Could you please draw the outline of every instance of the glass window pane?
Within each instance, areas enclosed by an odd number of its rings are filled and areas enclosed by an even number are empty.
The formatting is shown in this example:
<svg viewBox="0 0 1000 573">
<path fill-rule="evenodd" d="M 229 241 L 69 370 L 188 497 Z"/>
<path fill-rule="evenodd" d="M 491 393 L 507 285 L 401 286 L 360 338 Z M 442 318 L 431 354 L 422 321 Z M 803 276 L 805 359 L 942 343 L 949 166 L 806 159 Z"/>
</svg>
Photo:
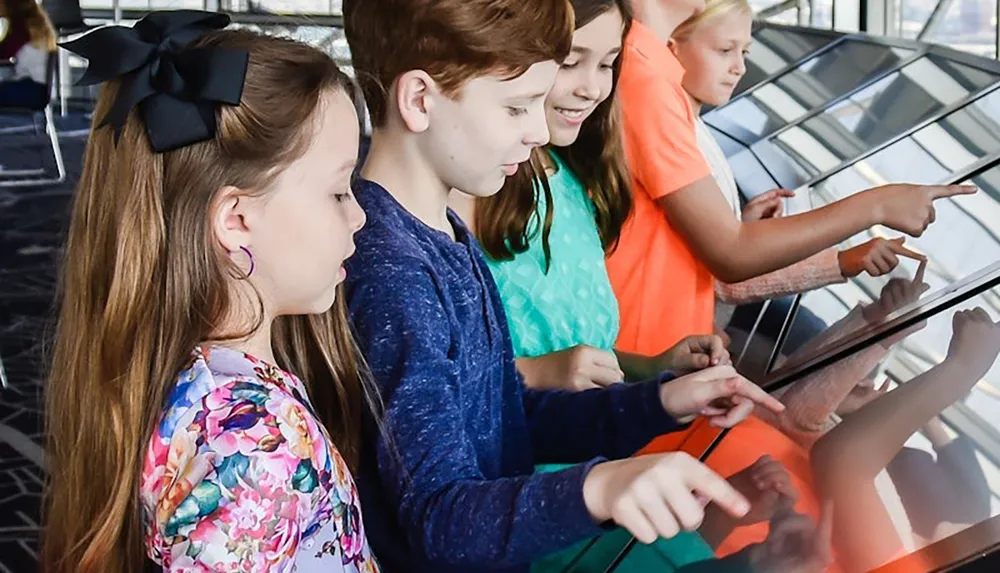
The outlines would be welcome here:
<svg viewBox="0 0 1000 573">
<path fill-rule="evenodd" d="M 738 94 L 759 83 L 769 76 L 824 46 L 836 38 L 832 36 L 762 26 L 754 32 L 754 41 L 746 60 L 747 71 L 735 89 L 733 94 Z"/>
<path fill-rule="evenodd" d="M 712 126 L 707 127 L 722 149 L 733 173 L 739 189 L 746 197 L 752 197 L 762 192 L 777 188 L 777 184 L 771 176 L 764 168 L 760 161 L 746 146 Z"/>
<path fill-rule="evenodd" d="M 835 0 L 814 0 L 810 4 L 811 8 L 811 12 L 809 16 L 809 23 L 812 27 L 824 29 L 833 29 L 834 5 Z"/>
<path fill-rule="evenodd" d="M 706 118 L 718 112 L 727 120 L 743 127 L 759 136 L 766 136 L 785 125 L 798 119 L 814 108 L 823 106 L 832 100 L 855 89 L 859 84 L 884 73 L 899 65 L 913 51 L 860 42 L 845 42 L 826 52 L 808 60 L 769 84 L 764 85 L 724 107 L 709 113 Z"/>
<path fill-rule="evenodd" d="M 342 0 L 254 0 L 254 9 L 281 14 L 311 14 L 338 15 L 342 14 Z M 204 9 L 206 5 L 205 0 L 119 0 L 120 7 L 124 9 Z M 111 9 L 113 4 L 112 0 L 80 0 L 81 8 L 98 9 Z M 234 12 L 245 12 L 250 11 L 250 0 L 229 0 L 229 9 Z"/>
<path fill-rule="evenodd" d="M 713 136 L 726 156 L 728 157 L 747 150 L 747 147 L 740 143 L 738 141 L 719 130 L 711 126 L 707 126 L 709 131 Z"/>
<path fill-rule="evenodd" d="M 902 181 L 921 184 L 932 184 L 948 180 L 951 174 L 968 167 L 977 160 L 1000 151 L 1000 91 L 995 90 L 943 118 L 922 128 L 913 134 L 842 170 L 815 185 L 802 195 L 810 202 L 802 208 L 814 208 L 868 188 L 888 183 Z"/>
<path fill-rule="evenodd" d="M 929 56 L 915 61 L 857 92 L 797 126 L 770 139 L 770 143 L 780 148 L 786 158 L 794 163 L 799 180 L 786 182 L 790 186 L 797 186 L 886 141 L 940 112 L 944 108 L 997 81 L 1000 77 L 975 68 L 934 56 Z"/>
<path fill-rule="evenodd" d="M 892 23 L 893 28 L 890 32 L 891 35 L 914 40 L 926 24 L 936 4 L 936 0 L 887 0 L 896 3 L 897 21 Z"/>
<path fill-rule="evenodd" d="M 923 40 L 944 44 L 956 49 L 991 58 L 996 58 L 996 3 L 992 0 L 954 0 L 940 24 Z"/>
<path fill-rule="evenodd" d="M 261 9 L 273 12 L 280 13 L 329 14 L 342 14 L 342 0 L 257 0 L 253 3 Z"/>
</svg>

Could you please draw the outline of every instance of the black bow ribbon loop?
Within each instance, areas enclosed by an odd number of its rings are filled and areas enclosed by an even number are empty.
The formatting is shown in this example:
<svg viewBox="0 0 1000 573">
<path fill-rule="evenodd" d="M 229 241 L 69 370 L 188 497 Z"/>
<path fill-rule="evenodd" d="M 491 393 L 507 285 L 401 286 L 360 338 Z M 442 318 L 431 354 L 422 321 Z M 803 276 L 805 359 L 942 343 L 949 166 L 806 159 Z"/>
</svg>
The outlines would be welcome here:
<svg viewBox="0 0 1000 573">
<path fill-rule="evenodd" d="M 224 50 L 212 47 L 187 50 L 186 46 L 208 32 L 225 28 L 230 22 L 229 15 L 192 10 L 152 12 L 130 28 L 115 26 L 101 28 L 61 46 L 89 60 L 87 69 L 79 85 L 90 85 L 122 77 L 122 83 L 115 102 L 98 126 L 112 125 L 116 143 L 132 109 L 138 107 L 154 152 L 165 152 L 214 137 L 216 129 L 216 111 L 219 104 L 238 105 L 241 98 L 249 56 L 246 51 Z"/>
</svg>

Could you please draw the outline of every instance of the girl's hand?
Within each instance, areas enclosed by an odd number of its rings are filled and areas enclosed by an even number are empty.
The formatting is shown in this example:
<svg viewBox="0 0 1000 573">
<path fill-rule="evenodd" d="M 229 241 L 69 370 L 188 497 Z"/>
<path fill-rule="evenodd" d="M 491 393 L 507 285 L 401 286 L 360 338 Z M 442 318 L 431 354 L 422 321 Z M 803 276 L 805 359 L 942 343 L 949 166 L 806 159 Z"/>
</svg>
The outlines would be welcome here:
<svg viewBox="0 0 1000 573">
<path fill-rule="evenodd" d="M 823 508 L 819 523 L 814 525 L 807 516 L 794 512 L 792 500 L 783 500 L 771 521 L 769 534 L 764 543 L 750 547 L 750 559 L 753 571 L 760 573 L 821 573 L 833 562 L 832 545 L 832 531 L 833 525 L 832 504 L 828 504 Z"/>
<path fill-rule="evenodd" d="M 677 378 L 662 384 L 660 396 L 665 411 L 681 422 L 689 421 L 699 415 L 708 417 L 712 426 L 730 428 L 747 418 L 758 404 L 776 413 L 782 413 L 785 408 L 782 403 L 737 373 L 731 365 L 716 366 Z"/>
<path fill-rule="evenodd" d="M 956 365 L 969 375 L 981 378 L 991 369 L 1000 353 L 1000 325 L 994 323 L 987 312 L 979 306 L 974 309 L 958 311 L 953 316 L 953 335 L 949 347 L 946 361 Z"/>
<path fill-rule="evenodd" d="M 979 189 L 970 185 L 928 185 L 890 184 L 866 191 L 875 199 L 874 212 L 879 223 L 898 231 L 903 232 L 911 236 L 919 237 L 936 218 L 934 201 L 959 195 L 975 194 Z"/>
<path fill-rule="evenodd" d="M 779 504 L 788 499 L 794 504 L 798 500 L 799 494 L 792 484 L 790 476 L 785 468 L 780 462 L 769 456 L 765 455 L 758 459 L 755 463 L 729 478 L 729 482 L 739 492 L 751 502 L 751 509 L 745 516 L 736 522 L 737 525 L 749 525 L 772 520 Z"/>
<path fill-rule="evenodd" d="M 711 366 L 731 364 L 731 360 L 723 339 L 716 335 L 696 335 L 687 337 L 659 356 L 661 371 L 670 371 L 678 373 L 685 373 L 703 369 Z"/>
<path fill-rule="evenodd" d="M 790 190 L 780 189 L 774 189 L 758 196 L 749 201 L 742 211 L 742 221 L 747 222 L 757 220 L 779 217 L 783 214 L 783 198 L 790 198 L 795 196 L 795 192 Z"/>
<path fill-rule="evenodd" d="M 920 261 L 927 261 L 925 256 L 910 250 L 903 246 L 905 238 L 901 237 L 889 240 L 879 238 L 873 239 L 855 247 L 839 252 L 838 256 L 842 277 L 851 278 L 858 276 L 861 272 L 866 272 L 873 277 L 881 276 L 889 273 L 898 266 L 900 256 Z"/>
<path fill-rule="evenodd" d="M 517 367 L 524 378 L 525 385 L 534 389 L 544 389 L 578 391 L 603 387 L 624 381 L 625 376 L 614 353 L 583 345 L 535 358 L 521 358 L 516 361 Z"/>
</svg>

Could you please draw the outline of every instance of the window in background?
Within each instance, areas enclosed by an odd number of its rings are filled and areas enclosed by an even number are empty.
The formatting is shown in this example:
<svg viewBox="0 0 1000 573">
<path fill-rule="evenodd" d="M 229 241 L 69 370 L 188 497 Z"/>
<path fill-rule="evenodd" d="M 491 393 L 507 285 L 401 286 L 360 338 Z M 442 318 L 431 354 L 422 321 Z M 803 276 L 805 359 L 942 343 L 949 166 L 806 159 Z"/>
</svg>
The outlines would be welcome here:
<svg viewBox="0 0 1000 573">
<path fill-rule="evenodd" d="M 944 44 L 959 50 L 970 52 L 983 57 L 996 58 L 997 29 L 996 24 L 996 4 L 994 0 L 951 0 L 951 4 L 940 23 L 929 32 L 923 39 L 931 42 Z M 917 3 L 927 0 L 902 0 Z"/>
<path fill-rule="evenodd" d="M 309 14 L 338 15 L 342 13 L 342 0 L 155 0 L 119 0 L 119 5 L 122 9 L 129 10 L 160 9 L 212 9 L 217 8 L 238 12 L 270 12 L 280 14 Z M 113 0 L 80 0 L 81 7 L 87 9 L 111 9 L 113 5 Z"/>
</svg>

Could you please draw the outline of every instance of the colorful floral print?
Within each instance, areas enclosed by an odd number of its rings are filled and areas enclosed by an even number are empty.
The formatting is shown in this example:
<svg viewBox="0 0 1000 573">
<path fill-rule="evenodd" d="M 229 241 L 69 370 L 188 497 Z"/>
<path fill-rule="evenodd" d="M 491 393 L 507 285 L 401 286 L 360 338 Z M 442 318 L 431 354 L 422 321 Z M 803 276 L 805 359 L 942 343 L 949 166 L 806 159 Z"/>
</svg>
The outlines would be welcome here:
<svg viewBox="0 0 1000 573">
<path fill-rule="evenodd" d="M 147 449 L 140 487 L 148 556 L 168 571 L 287 572 L 378 573 L 365 537 L 357 492 L 346 464 L 311 410 L 304 386 L 296 377 L 249 355 L 221 347 L 197 348 L 191 364 L 180 376 Z"/>
</svg>

